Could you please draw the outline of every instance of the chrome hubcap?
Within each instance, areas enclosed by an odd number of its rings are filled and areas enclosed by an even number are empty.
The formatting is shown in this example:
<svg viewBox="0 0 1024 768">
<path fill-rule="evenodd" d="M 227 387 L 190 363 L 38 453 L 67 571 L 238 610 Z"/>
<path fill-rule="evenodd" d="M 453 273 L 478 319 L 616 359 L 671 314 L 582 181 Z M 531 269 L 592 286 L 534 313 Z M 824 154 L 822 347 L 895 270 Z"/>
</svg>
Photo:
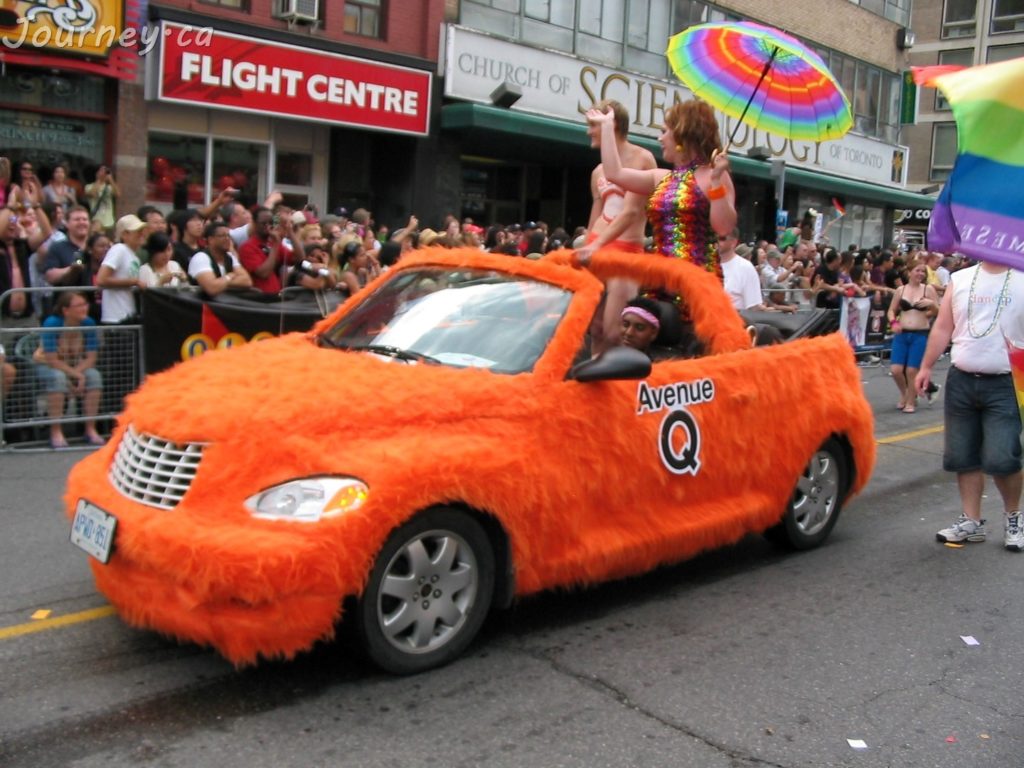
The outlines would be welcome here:
<svg viewBox="0 0 1024 768">
<path fill-rule="evenodd" d="M 392 645 L 406 653 L 424 653 L 434 651 L 454 638 L 465 622 L 476 597 L 479 580 L 477 561 L 471 549 L 461 537 L 450 531 L 427 531 L 410 540 L 392 558 L 385 570 L 377 606 L 377 618 L 383 634 Z"/>
<path fill-rule="evenodd" d="M 794 520 L 799 530 L 806 535 L 814 535 L 826 526 L 835 511 L 838 502 L 839 488 L 839 473 L 835 458 L 828 451 L 818 451 L 812 458 L 803 474 L 798 481 L 793 500 Z"/>
</svg>

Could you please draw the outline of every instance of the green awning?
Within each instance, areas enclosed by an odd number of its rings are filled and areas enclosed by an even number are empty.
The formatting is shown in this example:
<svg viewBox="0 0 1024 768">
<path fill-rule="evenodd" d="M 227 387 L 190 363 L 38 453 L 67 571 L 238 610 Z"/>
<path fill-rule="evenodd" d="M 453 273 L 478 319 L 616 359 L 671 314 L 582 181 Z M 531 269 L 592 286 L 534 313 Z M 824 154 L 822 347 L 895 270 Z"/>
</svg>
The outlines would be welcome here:
<svg viewBox="0 0 1024 768">
<path fill-rule="evenodd" d="M 578 147 L 589 147 L 590 143 L 583 124 L 476 103 L 460 102 L 443 106 L 441 112 L 441 129 L 463 130 L 473 129 L 513 135 L 548 142 L 557 142 Z M 899 208 L 932 208 L 935 201 L 933 197 L 899 189 L 812 171 L 796 166 L 786 166 L 786 182 L 843 197 L 845 203 L 858 202 L 882 203 Z M 766 180 L 771 178 L 769 162 L 731 154 L 730 160 L 736 175 Z M 646 137 L 632 136 L 631 140 L 660 156 L 660 148 L 656 140 Z"/>
</svg>

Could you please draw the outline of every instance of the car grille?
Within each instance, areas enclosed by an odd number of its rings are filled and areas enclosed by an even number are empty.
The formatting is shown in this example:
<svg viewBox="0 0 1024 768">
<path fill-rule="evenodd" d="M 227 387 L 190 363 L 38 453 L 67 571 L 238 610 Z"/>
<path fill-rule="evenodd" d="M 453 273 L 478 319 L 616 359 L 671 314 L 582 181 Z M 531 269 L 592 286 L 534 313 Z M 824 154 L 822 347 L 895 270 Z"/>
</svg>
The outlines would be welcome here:
<svg viewBox="0 0 1024 768">
<path fill-rule="evenodd" d="M 140 434 L 130 426 L 123 436 L 110 471 L 110 479 L 116 489 L 129 498 L 140 503 L 163 509 L 172 509 L 179 503 L 189 488 L 198 468 L 206 443 L 191 443 L 179 444 L 151 435 Z"/>
</svg>

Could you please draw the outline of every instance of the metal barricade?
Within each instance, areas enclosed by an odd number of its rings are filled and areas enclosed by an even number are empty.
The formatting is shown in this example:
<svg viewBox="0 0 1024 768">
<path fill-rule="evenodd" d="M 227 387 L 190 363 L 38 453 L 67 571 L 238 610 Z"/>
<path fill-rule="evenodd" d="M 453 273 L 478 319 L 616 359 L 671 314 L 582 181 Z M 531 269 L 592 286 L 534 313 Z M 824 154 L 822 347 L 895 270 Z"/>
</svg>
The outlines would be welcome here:
<svg viewBox="0 0 1024 768">
<path fill-rule="evenodd" d="M 42 318 L 14 321 L 0 317 L 0 342 L 4 349 L 5 382 L 0 395 L 0 451 L 49 448 L 51 427 L 59 426 L 70 445 L 88 447 L 80 434 L 82 427 L 94 421 L 100 433 L 109 433 L 114 417 L 121 411 L 124 397 L 138 387 L 143 375 L 143 349 L 142 326 L 138 322 L 80 327 L 44 327 Z M 88 384 L 79 386 L 45 362 L 47 352 L 79 360 L 94 348 L 96 353 L 95 374 L 88 374 Z M 25 293 L 57 296 L 68 292 L 95 296 L 101 290 L 79 287 L 19 288 Z M 9 291 L 0 296 L 1 303 L 15 291 Z M 99 384 L 99 395 L 88 395 Z"/>
</svg>

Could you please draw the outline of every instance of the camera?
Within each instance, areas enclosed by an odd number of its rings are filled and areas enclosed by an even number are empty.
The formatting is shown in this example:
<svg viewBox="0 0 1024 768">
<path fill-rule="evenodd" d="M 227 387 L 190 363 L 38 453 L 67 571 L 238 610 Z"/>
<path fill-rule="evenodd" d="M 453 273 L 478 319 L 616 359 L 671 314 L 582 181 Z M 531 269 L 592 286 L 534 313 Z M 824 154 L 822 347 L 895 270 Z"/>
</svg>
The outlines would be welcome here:
<svg viewBox="0 0 1024 768">
<path fill-rule="evenodd" d="M 307 260 L 303 260 L 299 266 L 300 270 L 311 276 L 328 277 L 330 274 L 329 270 L 325 267 L 317 265 Z"/>
</svg>

